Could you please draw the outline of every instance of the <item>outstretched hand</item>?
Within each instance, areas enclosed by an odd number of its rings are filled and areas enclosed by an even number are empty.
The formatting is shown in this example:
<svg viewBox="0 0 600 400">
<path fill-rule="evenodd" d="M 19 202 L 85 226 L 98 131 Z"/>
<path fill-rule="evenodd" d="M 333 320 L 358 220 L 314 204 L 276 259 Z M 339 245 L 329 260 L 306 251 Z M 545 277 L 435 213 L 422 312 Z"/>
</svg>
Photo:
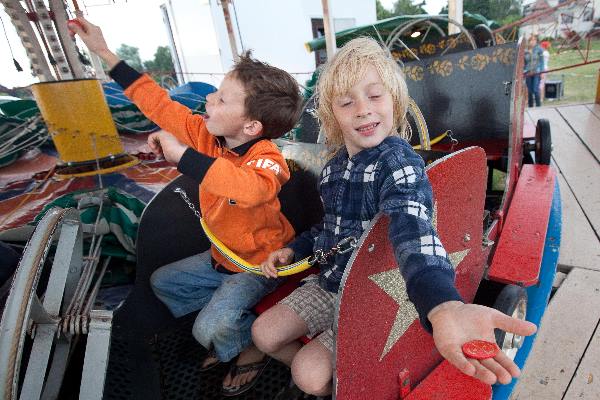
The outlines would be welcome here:
<svg viewBox="0 0 600 400">
<path fill-rule="evenodd" d="M 159 131 L 148 136 L 147 142 L 152 152 L 160 157 L 164 157 L 167 161 L 172 162 L 177 164 L 188 147 L 180 142 L 171 134 L 165 131 Z"/>
<path fill-rule="evenodd" d="M 72 36 L 78 35 L 90 51 L 96 54 L 106 62 L 110 68 L 114 67 L 120 60 L 115 54 L 110 51 L 103 35 L 101 28 L 93 24 L 81 16 L 69 21 L 67 24 L 69 31 Z"/>
<path fill-rule="evenodd" d="M 462 345 L 473 340 L 483 340 L 495 343 L 494 329 L 498 329 L 524 336 L 528 336 L 536 332 L 537 328 L 533 323 L 510 317 L 497 310 L 484 306 L 453 301 L 439 304 L 427 316 L 433 327 L 433 336 L 435 344 L 440 354 L 459 370 L 467 375 L 472 376 L 490 385 L 499 382 L 506 385 L 511 382 L 512 378 L 520 376 L 520 370 L 512 360 L 501 351 L 494 357 L 482 360 L 468 358 L 463 354 Z"/>
</svg>

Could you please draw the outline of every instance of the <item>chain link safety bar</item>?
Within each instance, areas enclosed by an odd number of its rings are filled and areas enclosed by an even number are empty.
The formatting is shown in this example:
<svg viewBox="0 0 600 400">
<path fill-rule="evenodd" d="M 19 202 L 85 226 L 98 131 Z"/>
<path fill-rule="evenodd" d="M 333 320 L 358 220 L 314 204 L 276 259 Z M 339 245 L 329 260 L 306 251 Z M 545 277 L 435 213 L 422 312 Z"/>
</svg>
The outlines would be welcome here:
<svg viewBox="0 0 600 400">
<path fill-rule="evenodd" d="M 309 265 L 313 265 L 317 263 L 323 264 L 327 263 L 329 257 L 331 257 L 337 254 L 344 254 L 354 250 L 357 245 L 357 239 L 353 237 L 348 237 L 339 241 L 337 245 L 333 247 L 328 251 L 318 250 L 313 255 L 308 258 Z"/>
<path fill-rule="evenodd" d="M 183 189 L 178 187 L 174 189 L 174 192 L 179 194 L 181 197 L 192 211 L 197 218 L 201 219 L 201 215 L 199 211 L 196 208 L 187 195 L 187 193 Z"/>
<path fill-rule="evenodd" d="M 318 250 L 312 255 L 292 264 L 277 267 L 278 276 L 286 276 L 301 272 L 319 263 L 323 264 L 327 262 L 329 257 L 339 254 L 344 254 L 354 250 L 357 247 L 358 241 L 355 237 L 348 237 L 339 241 L 337 245 L 333 247 L 328 251 Z M 200 213 L 182 188 L 174 188 L 174 193 L 178 193 L 196 217 L 200 219 L 201 225 L 207 237 L 213 246 L 231 263 L 244 271 L 262 275 L 262 272 L 259 266 L 255 266 L 242 259 L 225 246 L 219 239 L 214 236 L 202 218 Z"/>
</svg>

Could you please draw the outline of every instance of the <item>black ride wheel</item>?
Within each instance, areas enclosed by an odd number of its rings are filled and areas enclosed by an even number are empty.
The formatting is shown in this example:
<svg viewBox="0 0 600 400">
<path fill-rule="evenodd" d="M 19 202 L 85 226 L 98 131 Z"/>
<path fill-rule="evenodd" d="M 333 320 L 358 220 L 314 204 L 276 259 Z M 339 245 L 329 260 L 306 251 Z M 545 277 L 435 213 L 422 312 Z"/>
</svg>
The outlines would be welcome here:
<svg viewBox="0 0 600 400">
<path fill-rule="evenodd" d="M 525 288 L 515 285 L 507 285 L 502 289 L 495 302 L 493 308 L 515 318 L 525 320 L 526 316 L 527 302 L 527 294 Z M 522 336 L 496 329 L 495 332 L 496 342 L 503 352 L 512 359 L 514 359 L 524 340 Z"/>
<path fill-rule="evenodd" d="M 539 119 L 536 126 L 535 147 L 535 160 L 537 164 L 549 165 L 551 161 L 552 144 L 551 135 L 550 124 L 547 119 Z"/>
</svg>

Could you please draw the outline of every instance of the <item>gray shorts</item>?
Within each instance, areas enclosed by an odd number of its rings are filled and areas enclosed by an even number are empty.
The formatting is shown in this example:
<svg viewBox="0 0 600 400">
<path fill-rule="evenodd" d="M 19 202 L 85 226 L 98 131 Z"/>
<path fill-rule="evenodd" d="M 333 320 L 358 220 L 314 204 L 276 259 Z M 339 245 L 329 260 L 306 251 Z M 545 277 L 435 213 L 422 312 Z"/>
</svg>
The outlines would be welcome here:
<svg viewBox="0 0 600 400">
<path fill-rule="evenodd" d="M 306 322 L 309 331 L 307 337 L 312 338 L 318 335 L 316 339 L 333 353 L 334 343 L 333 325 L 335 305 L 337 294 L 326 291 L 319 286 L 317 275 L 311 275 L 304 279 L 304 284 L 298 288 L 279 303 L 290 307 L 302 320 Z"/>
</svg>

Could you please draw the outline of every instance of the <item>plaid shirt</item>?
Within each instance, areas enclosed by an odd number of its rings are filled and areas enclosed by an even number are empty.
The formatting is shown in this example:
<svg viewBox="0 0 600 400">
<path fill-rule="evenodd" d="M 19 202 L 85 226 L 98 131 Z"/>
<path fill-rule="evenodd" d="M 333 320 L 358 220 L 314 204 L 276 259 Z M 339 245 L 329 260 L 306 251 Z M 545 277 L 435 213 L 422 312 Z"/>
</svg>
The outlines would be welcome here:
<svg viewBox="0 0 600 400">
<path fill-rule="evenodd" d="M 325 166 L 320 177 L 319 188 L 325 211 L 323 222 L 297 237 L 288 247 L 294 249 L 296 259 L 308 256 L 317 250 L 328 251 L 341 240 L 351 236 L 358 239 L 380 211 L 390 216 L 390 237 L 401 273 L 406 281 L 409 298 L 415 305 L 423 324 L 428 327 L 427 314 L 435 306 L 446 301 L 461 299 L 454 285 L 454 270 L 431 222 L 433 203 L 432 189 L 426 174 L 424 162 L 407 142 L 398 137 L 389 136 L 376 147 L 363 150 L 349 159 L 345 148 L 341 149 Z M 351 252 L 328 258 L 328 263 L 320 265 L 320 286 L 331 292 L 337 292 Z"/>
</svg>

